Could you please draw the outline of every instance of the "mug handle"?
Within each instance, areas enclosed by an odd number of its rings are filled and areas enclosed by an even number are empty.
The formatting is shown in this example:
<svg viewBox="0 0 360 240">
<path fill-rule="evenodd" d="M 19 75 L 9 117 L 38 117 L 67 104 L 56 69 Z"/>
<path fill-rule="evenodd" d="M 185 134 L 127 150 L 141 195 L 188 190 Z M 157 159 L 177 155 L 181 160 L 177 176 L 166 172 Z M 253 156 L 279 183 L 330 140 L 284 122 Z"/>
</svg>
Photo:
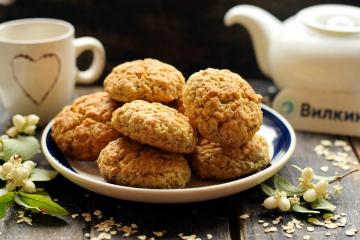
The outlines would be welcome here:
<svg viewBox="0 0 360 240">
<path fill-rule="evenodd" d="M 90 84 L 99 78 L 104 68 L 105 62 L 105 51 L 103 46 L 100 41 L 94 38 L 90 37 L 82 37 L 80 38 L 74 39 L 74 42 L 76 58 L 83 52 L 87 50 L 92 51 L 93 55 L 93 60 L 90 67 L 87 70 L 81 71 L 77 68 L 76 78 L 76 82 L 84 84 Z"/>
</svg>

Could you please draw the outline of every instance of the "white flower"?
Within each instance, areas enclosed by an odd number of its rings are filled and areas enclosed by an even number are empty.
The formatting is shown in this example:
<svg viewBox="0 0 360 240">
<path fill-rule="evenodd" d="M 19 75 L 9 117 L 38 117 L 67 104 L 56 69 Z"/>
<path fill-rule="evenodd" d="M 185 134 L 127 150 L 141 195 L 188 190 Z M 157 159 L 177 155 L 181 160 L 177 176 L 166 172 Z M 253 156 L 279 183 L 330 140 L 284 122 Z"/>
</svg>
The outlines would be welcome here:
<svg viewBox="0 0 360 240">
<path fill-rule="evenodd" d="M 314 176 L 314 173 L 312 168 L 311 167 L 307 167 L 303 169 L 302 174 L 302 180 L 303 180 L 305 184 L 307 184 L 311 182 Z"/>
<path fill-rule="evenodd" d="M 6 186 L 6 191 L 15 191 L 18 187 L 23 189 L 24 192 L 31 193 L 35 192 L 36 190 L 35 184 L 29 179 L 33 169 L 37 164 L 32 161 L 25 161 L 23 164 L 21 156 L 14 154 L 11 158 L 0 167 L 0 171 L 1 177 L 7 181 Z"/>
<path fill-rule="evenodd" d="M 266 198 L 263 203 L 263 206 L 268 209 L 274 209 L 278 207 L 279 200 L 272 196 L 267 198 Z"/>
<path fill-rule="evenodd" d="M 309 189 L 305 191 L 303 195 L 304 200 L 307 202 L 314 202 L 317 198 L 317 194 L 315 190 L 313 189 Z"/>
<path fill-rule="evenodd" d="M 320 198 L 327 192 L 329 183 L 325 180 L 321 180 L 314 186 L 314 190 L 315 190 L 317 194 L 317 198 Z"/>
<path fill-rule="evenodd" d="M 281 211 L 286 211 L 290 210 L 291 204 L 288 198 L 286 197 L 282 197 L 279 199 L 278 206 Z"/>
<path fill-rule="evenodd" d="M 14 115 L 12 119 L 13 127 L 10 127 L 6 132 L 7 135 L 11 137 L 15 137 L 19 134 L 23 133 L 29 135 L 33 135 L 35 134 L 36 126 L 37 125 L 39 121 L 39 117 L 33 114 L 27 116 L 23 116 L 19 114 L 15 115 Z"/>
</svg>

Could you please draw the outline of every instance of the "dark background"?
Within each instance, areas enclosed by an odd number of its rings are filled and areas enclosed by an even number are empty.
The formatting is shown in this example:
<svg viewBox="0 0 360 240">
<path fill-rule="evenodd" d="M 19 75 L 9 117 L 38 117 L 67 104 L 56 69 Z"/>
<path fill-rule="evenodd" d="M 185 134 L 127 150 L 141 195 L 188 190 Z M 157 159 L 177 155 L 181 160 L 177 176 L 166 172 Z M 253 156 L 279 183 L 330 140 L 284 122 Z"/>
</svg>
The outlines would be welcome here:
<svg viewBox="0 0 360 240">
<path fill-rule="evenodd" d="M 103 76 L 96 82 L 100 85 L 104 77 L 113 67 L 122 62 L 145 57 L 152 57 L 174 65 L 187 77 L 194 72 L 207 67 L 226 68 L 233 70 L 246 78 L 265 78 L 260 71 L 256 63 L 250 36 L 244 28 L 238 25 L 229 28 L 224 26 L 222 20 L 223 16 L 228 9 L 238 4 L 252 4 L 264 8 L 283 21 L 303 8 L 313 5 L 327 3 L 335 3 L 355 5 L 360 6 L 360 1 L 351 0 L 343 1 L 295 0 L 279 1 L 251 0 L 245 1 L 237 0 L 195 0 L 191 1 L 181 0 L 16 0 L 12 5 L 4 7 L 0 5 L 0 22 L 19 18 L 42 17 L 59 18 L 70 22 L 76 27 L 76 37 L 89 35 L 99 39 L 104 44 L 107 55 L 107 64 Z M 84 68 L 91 59 L 91 54 L 87 53 L 82 55 L 79 61 L 80 68 Z"/>
</svg>

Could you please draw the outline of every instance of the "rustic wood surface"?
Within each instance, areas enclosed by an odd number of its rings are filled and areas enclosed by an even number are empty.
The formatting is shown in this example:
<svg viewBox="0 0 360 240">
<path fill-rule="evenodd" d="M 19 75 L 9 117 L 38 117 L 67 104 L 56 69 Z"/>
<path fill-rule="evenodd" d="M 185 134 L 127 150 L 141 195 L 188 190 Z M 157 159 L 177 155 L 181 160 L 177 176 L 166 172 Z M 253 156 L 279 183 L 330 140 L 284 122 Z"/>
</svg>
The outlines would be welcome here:
<svg viewBox="0 0 360 240">
<path fill-rule="evenodd" d="M 204 202 L 184 204 L 148 204 L 131 202 L 114 199 L 96 194 L 83 189 L 77 186 L 61 176 L 57 176 L 53 181 L 43 184 L 53 198 L 59 198 L 59 203 L 72 213 L 92 212 L 97 209 L 103 210 L 104 218 L 99 220 L 94 216 L 91 222 L 86 222 L 81 218 L 72 219 L 70 216 L 60 219 L 54 217 L 33 215 L 33 225 L 17 224 L 17 208 L 11 210 L 6 218 L 0 221 L 0 239 L 8 240 L 17 239 L 34 239 L 38 240 L 47 239 L 87 239 L 83 234 L 91 232 L 91 238 L 98 235 L 94 227 L 100 221 L 113 217 L 115 221 L 128 225 L 135 222 L 139 227 L 141 233 L 150 236 L 152 231 L 166 230 L 166 234 L 160 239 L 179 239 L 177 234 L 182 233 L 186 235 L 195 234 L 202 239 L 206 239 L 206 233 L 213 234 L 213 239 L 227 240 L 248 239 L 286 239 L 285 234 L 281 229 L 282 224 L 295 217 L 305 222 L 305 219 L 298 215 L 287 213 L 283 214 L 284 220 L 277 226 L 279 231 L 275 233 L 265 234 L 258 220 L 263 220 L 269 223 L 281 214 L 277 212 L 268 211 L 260 206 L 265 196 L 258 187 L 229 197 Z M 360 189 L 358 185 L 360 181 L 360 174 L 354 174 L 342 180 L 343 194 L 334 201 L 338 207 L 337 213 L 345 212 L 350 223 L 344 228 L 329 230 L 322 227 L 315 227 L 315 232 L 307 232 L 305 228 L 295 232 L 294 239 L 302 239 L 304 235 L 309 235 L 314 239 L 346 239 L 345 230 L 351 227 L 360 228 L 360 216 L 357 208 L 360 204 Z M 302 132 L 297 132 L 297 144 L 296 151 L 287 165 L 281 170 L 280 174 L 296 183 L 298 172 L 292 168 L 290 164 L 296 164 L 302 167 L 312 166 L 317 173 L 320 167 L 325 165 L 329 166 L 328 174 L 343 173 L 344 171 L 334 167 L 322 157 L 315 154 L 313 148 L 323 139 L 342 139 L 349 142 L 349 138 L 322 134 L 317 134 Z M 251 83 L 257 91 L 265 95 L 273 95 L 273 88 L 268 81 L 252 81 Z M 0 108 L 0 129 L 4 129 L 8 124 L 9 117 L 4 110 Z M 77 88 L 77 96 L 95 91 L 100 88 Z M 359 145 L 359 139 L 351 139 L 354 149 L 350 154 L 355 157 L 355 152 L 360 150 Z M 50 167 L 40 154 L 36 159 L 42 167 Z M 136 234 L 130 238 L 126 238 L 116 234 L 112 239 L 138 239 Z M 250 215 L 249 219 L 240 219 L 239 216 L 246 213 Z M 360 240 L 360 233 L 351 238 Z M 333 234 L 329 237 L 325 236 L 326 231 Z"/>
</svg>

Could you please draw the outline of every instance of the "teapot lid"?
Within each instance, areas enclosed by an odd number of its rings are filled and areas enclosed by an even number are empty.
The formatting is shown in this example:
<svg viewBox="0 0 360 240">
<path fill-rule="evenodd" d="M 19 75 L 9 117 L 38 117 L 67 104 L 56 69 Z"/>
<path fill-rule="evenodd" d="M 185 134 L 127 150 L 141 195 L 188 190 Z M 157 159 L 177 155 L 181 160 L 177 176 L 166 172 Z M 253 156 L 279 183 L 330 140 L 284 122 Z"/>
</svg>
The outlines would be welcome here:
<svg viewBox="0 0 360 240">
<path fill-rule="evenodd" d="M 322 30 L 327 32 L 338 33 L 360 33 L 360 8 L 354 6 L 334 4 L 325 4 L 323 5 L 318 5 L 306 8 L 300 11 L 297 15 L 298 19 L 303 22 L 307 26 L 318 30 Z"/>
</svg>

